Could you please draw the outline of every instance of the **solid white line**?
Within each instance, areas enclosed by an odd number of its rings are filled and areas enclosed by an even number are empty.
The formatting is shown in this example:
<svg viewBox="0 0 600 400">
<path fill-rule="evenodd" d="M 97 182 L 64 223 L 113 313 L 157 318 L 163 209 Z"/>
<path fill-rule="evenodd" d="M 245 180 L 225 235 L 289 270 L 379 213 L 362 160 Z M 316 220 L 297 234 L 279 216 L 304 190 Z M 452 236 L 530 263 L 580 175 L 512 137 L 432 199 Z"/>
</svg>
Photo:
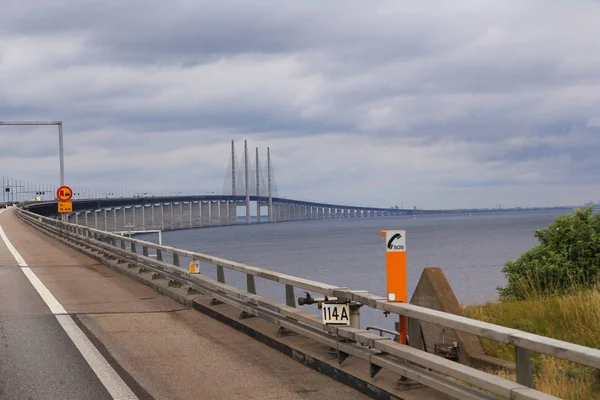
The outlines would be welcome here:
<svg viewBox="0 0 600 400">
<path fill-rule="evenodd" d="M 25 275 L 55 316 L 62 327 L 98 378 L 114 400 L 137 400 L 136 396 L 87 337 L 75 323 L 71 317 L 42 282 L 28 266 L 24 259 L 11 243 L 1 226 L 0 227 L 0 236 Z M 0 215 L 4 210 L 2 208 Z"/>
<path fill-rule="evenodd" d="M 22 264 L 17 260 L 18 263 L 21 267 L 21 269 L 30 282 L 34 287 L 40 295 L 50 309 L 51 312 L 56 315 L 61 315 L 67 314 L 66 310 L 63 307 L 47 288 L 29 267 Z M 0 234 L 3 234 L 2 228 L 0 226 Z"/>
<path fill-rule="evenodd" d="M 107 390 L 114 399 L 125 400 L 137 400 L 136 396 L 115 371 L 74 321 L 70 315 L 55 315 L 58 321 L 97 376 Z"/>
<path fill-rule="evenodd" d="M 14 247 L 6 235 L 0 224 L 0 236 L 4 242 L 6 246 L 19 266 L 28 266 L 23 258 Z M 3 210 L 0 211 L 4 211 L 4 208 Z"/>
</svg>

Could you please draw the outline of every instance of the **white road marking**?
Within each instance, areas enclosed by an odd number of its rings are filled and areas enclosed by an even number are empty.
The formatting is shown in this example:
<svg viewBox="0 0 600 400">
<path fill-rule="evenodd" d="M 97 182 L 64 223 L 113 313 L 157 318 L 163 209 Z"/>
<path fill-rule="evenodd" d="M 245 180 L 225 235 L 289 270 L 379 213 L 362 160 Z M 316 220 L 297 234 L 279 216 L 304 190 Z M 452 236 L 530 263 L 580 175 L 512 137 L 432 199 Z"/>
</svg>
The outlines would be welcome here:
<svg viewBox="0 0 600 400">
<path fill-rule="evenodd" d="M 66 310 L 62 306 L 47 288 L 35 274 L 32 270 L 19 260 L 17 259 L 18 264 L 25 275 L 40 295 L 49 308 L 52 313 L 56 315 L 62 315 L 67 314 Z M 9 249 L 15 258 L 19 254 L 11 245 Z M 5 241 L 6 244 L 10 243 L 7 239 L 1 227 L 0 228 L 0 233 Z"/>
<path fill-rule="evenodd" d="M 25 275 L 55 316 L 62 327 L 111 396 L 114 400 L 138 400 L 136 396 L 87 337 L 75 323 L 71 317 L 42 282 L 28 266 L 24 259 L 11 243 L 1 226 L 0 227 L 0 236 Z M 0 215 L 5 210 L 1 208 Z"/>
</svg>

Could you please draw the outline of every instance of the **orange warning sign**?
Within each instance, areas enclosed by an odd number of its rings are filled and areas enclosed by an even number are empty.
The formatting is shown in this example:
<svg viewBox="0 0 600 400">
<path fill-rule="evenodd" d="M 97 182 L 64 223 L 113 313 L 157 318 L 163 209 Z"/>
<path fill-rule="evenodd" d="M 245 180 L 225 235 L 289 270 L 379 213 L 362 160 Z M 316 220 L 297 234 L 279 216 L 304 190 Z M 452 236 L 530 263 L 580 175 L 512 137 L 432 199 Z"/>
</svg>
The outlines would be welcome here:
<svg viewBox="0 0 600 400">
<path fill-rule="evenodd" d="M 58 202 L 58 212 L 61 213 L 72 213 L 73 211 L 72 203 L 70 202 Z"/>
<path fill-rule="evenodd" d="M 56 191 L 57 198 L 61 201 L 65 202 L 71 199 L 73 194 L 71 188 L 67 186 L 62 186 Z"/>
</svg>

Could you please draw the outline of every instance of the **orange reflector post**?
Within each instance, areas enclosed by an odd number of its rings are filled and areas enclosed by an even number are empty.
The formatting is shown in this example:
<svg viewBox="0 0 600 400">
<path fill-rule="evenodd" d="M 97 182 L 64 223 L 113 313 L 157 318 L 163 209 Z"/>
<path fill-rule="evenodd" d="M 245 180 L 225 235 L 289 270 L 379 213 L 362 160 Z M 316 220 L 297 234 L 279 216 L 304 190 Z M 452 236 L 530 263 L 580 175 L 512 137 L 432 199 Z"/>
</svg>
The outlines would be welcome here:
<svg viewBox="0 0 600 400">
<path fill-rule="evenodd" d="M 189 265 L 189 273 L 192 274 L 200 274 L 200 264 L 199 260 L 192 260 Z"/>
<path fill-rule="evenodd" d="M 386 255 L 387 300 L 390 302 L 408 302 L 407 287 L 406 234 L 406 230 L 386 230 L 381 232 L 381 235 L 385 237 Z M 405 316 L 400 316 L 400 335 L 399 339 L 401 343 L 406 344 L 407 325 Z"/>
</svg>

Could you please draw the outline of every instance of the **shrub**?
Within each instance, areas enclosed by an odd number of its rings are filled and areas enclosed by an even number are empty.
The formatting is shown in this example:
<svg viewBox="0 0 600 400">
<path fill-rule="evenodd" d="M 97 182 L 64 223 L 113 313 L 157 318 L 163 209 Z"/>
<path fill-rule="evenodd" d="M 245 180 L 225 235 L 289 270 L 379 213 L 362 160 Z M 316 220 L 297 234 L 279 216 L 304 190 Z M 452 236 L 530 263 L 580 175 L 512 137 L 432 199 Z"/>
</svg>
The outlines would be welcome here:
<svg viewBox="0 0 600 400">
<path fill-rule="evenodd" d="M 501 300 L 521 300 L 534 297 L 567 293 L 591 287 L 596 283 L 600 275 L 600 214 L 593 215 L 594 205 L 584 209 L 576 209 L 574 213 L 560 216 L 546 228 L 535 231 L 534 236 L 539 239 L 540 244 L 522 254 L 517 260 L 507 262 L 502 271 L 507 278 L 509 284 L 505 287 L 497 287 Z"/>
</svg>

